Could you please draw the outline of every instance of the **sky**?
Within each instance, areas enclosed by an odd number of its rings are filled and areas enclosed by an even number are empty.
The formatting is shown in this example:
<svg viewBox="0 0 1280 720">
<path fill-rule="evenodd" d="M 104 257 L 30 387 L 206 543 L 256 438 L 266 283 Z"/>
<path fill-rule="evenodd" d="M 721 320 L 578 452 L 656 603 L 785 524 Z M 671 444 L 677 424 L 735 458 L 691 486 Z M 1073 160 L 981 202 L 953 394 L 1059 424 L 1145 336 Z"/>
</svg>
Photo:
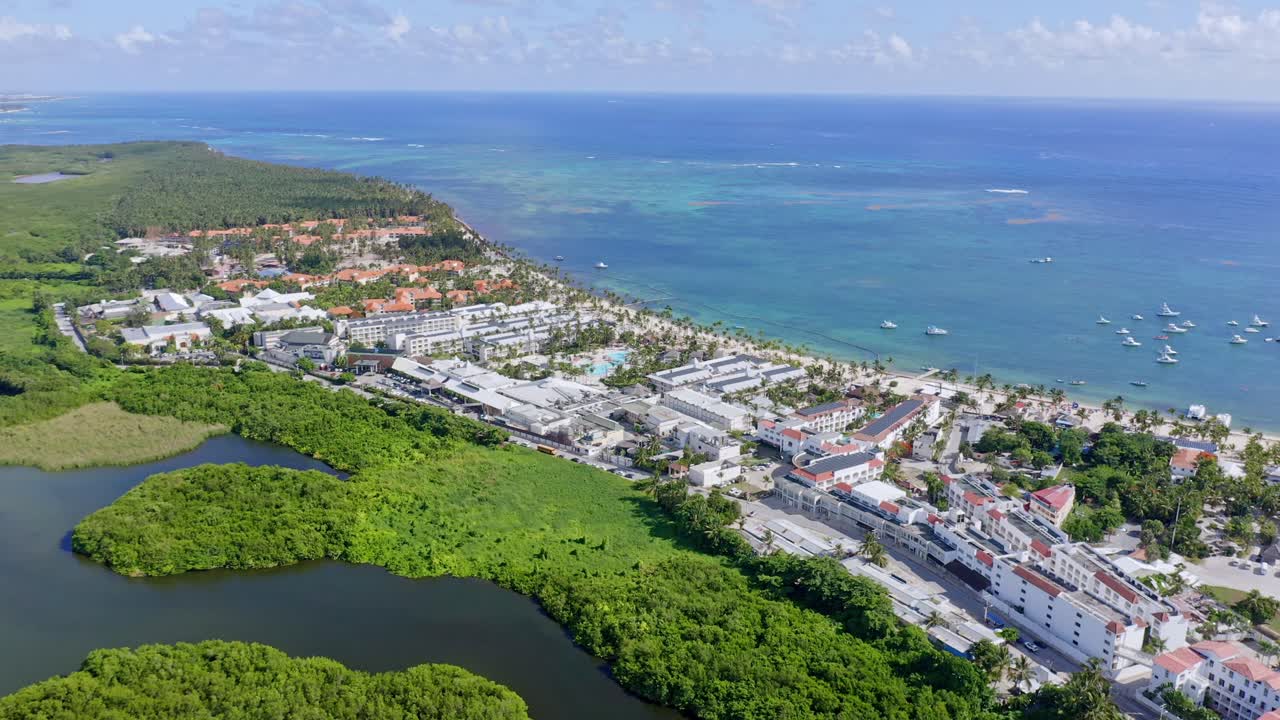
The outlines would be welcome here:
<svg viewBox="0 0 1280 720">
<path fill-rule="evenodd" d="M 201 90 L 470 90 L 914 94 L 1210 99 L 1280 102 L 1280 0 L 1240 0 L 1234 3 L 1185 0 L 457 0 L 0 0 L 0 91 L 51 92 Z"/>
</svg>

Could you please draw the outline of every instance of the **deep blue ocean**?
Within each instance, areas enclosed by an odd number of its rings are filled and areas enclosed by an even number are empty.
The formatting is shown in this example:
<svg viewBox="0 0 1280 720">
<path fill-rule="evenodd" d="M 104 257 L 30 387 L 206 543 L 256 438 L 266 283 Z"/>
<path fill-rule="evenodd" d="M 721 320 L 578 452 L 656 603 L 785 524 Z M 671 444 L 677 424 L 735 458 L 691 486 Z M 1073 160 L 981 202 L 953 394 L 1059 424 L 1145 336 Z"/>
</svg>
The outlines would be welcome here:
<svg viewBox="0 0 1280 720">
<path fill-rule="evenodd" d="M 232 155 L 381 175 L 420 186 L 447 201 L 487 236 L 546 261 L 563 254 L 565 269 L 587 282 L 666 303 L 703 321 L 721 320 L 846 358 L 867 359 L 866 348 L 910 371 L 924 364 L 995 375 L 1000 381 L 1054 384 L 1056 379 L 1088 381 L 1071 394 L 1093 399 L 1122 395 L 1132 404 L 1163 408 L 1200 402 L 1235 415 L 1237 427 L 1280 428 L 1280 343 L 1263 342 L 1280 330 L 1280 106 L 964 99 L 605 95 L 441 94 L 100 95 L 37 105 L 29 112 L 0 116 L 0 143 L 81 143 L 152 139 L 203 140 Z M 1176 367 L 1154 364 L 1159 303 L 1168 302 L 1199 327 L 1168 342 L 1180 352 Z M 1229 345 L 1232 318 L 1244 327 L 1255 313 L 1277 322 L 1242 346 Z M 1127 326 L 1143 347 L 1120 347 L 1119 327 Z M 929 323 L 951 331 L 945 338 L 923 335 Z M 900 325 L 894 332 L 877 328 L 886 318 Z M 1096 326 L 1099 313 L 1115 322 Z"/>
</svg>

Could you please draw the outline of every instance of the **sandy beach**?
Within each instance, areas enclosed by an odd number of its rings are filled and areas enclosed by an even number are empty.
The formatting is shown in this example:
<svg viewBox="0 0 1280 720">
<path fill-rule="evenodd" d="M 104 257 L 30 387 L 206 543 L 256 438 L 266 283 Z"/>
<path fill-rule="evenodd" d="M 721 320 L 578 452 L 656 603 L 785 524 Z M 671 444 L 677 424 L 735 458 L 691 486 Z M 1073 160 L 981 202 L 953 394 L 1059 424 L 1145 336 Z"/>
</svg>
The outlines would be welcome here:
<svg viewBox="0 0 1280 720">
<path fill-rule="evenodd" d="M 510 257 L 461 218 L 454 217 L 497 260 L 523 264 L 555 289 L 555 295 L 548 300 L 569 304 L 581 304 L 581 293 L 590 294 L 591 309 L 609 318 L 621 329 L 649 335 L 660 334 L 669 335 L 684 345 L 696 339 L 700 344 L 715 343 L 725 352 L 750 354 L 806 368 L 812 365 L 835 366 L 844 370 L 846 381 L 851 384 L 881 383 L 901 396 L 921 392 L 931 394 L 964 392 L 974 400 L 974 412 L 992 413 L 1010 397 L 996 378 L 995 387 L 981 389 L 973 384 L 941 380 L 937 369 L 913 374 L 897 369 L 862 371 L 860 363 L 790 351 L 784 343 L 767 337 L 761 342 L 746 338 L 728 329 L 719 330 L 692 322 L 669 319 L 638 307 L 613 301 L 587 285 L 569 285 L 549 272 L 550 268 L 530 261 Z M 1106 423 L 1114 421 L 1114 413 L 1104 410 L 1100 404 L 1071 398 L 1068 388 L 1062 388 L 1066 394 L 1061 402 L 1056 403 L 1046 394 L 1056 386 L 1045 382 L 1046 395 L 1027 394 L 1022 400 L 1022 414 L 1028 419 L 1050 423 L 1062 415 L 1068 415 L 1092 432 L 1100 430 Z M 1234 428 L 1221 448 L 1221 454 L 1231 457 L 1244 447 L 1251 435 Z M 1152 426 L 1151 433 L 1170 436 L 1175 428 L 1173 418 L 1161 413 L 1162 424 Z M 1120 423 L 1133 426 L 1134 410 L 1123 409 Z M 1280 442 L 1280 433 L 1256 433 L 1271 443 Z"/>
</svg>

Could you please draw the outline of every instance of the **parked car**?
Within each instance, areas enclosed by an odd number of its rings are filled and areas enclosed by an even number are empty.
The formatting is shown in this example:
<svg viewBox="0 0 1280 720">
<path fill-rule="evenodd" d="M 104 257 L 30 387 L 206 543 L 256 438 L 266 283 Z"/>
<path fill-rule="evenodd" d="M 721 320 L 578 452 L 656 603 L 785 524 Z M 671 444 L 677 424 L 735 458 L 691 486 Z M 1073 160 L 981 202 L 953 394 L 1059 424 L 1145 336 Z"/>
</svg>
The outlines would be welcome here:
<svg viewBox="0 0 1280 720">
<path fill-rule="evenodd" d="M 1036 653 L 1042 648 L 1036 643 L 1028 639 L 1024 639 L 1023 644 L 1026 650 L 1031 653 Z"/>
</svg>

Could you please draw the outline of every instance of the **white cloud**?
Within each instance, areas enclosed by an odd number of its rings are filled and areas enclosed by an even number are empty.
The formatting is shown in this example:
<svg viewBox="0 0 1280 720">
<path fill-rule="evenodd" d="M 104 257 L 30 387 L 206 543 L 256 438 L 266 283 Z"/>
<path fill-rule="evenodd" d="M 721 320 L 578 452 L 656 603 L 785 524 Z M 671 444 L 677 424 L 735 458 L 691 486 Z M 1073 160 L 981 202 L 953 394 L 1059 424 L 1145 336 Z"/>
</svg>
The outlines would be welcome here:
<svg viewBox="0 0 1280 720">
<path fill-rule="evenodd" d="M 23 40 L 38 40 L 42 39 L 67 40 L 72 37 L 72 33 L 68 26 L 61 24 L 34 24 L 24 23 L 11 16 L 1 16 L 0 21 L 0 42 L 8 43 Z"/>
<path fill-rule="evenodd" d="M 388 37 L 395 42 L 399 43 L 412 28 L 411 22 L 404 14 L 398 14 L 392 20 L 384 29 Z"/>
<path fill-rule="evenodd" d="M 888 46 L 890 50 L 898 59 L 910 62 L 913 58 L 913 51 L 911 45 L 903 38 L 895 33 L 888 38 Z"/>
<path fill-rule="evenodd" d="M 148 45 L 156 41 L 156 37 L 140 25 L 135 25 L 131 29 L 124 33 L 117 34 L 114 38 L 115 44 L 123 51 L 130 54 L 138 54 L 143 46 Z"/>
</svg>

